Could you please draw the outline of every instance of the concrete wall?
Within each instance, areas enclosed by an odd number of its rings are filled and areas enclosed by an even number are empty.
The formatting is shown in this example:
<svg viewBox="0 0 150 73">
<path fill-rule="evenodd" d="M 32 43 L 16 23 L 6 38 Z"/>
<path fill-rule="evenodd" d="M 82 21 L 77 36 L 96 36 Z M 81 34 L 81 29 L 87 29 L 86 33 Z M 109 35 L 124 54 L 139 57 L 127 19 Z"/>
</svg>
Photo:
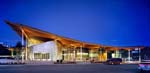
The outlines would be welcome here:
<svg viewBox="0 0 150 73">
<path fill-rule="evenodd" d="M 34 53 L 49 53 L 49 60 L 54 61 L 58 60 L 57 59 L 57 55 L 58 49 L 56 43 L 53 41 L 50 41 L 46 42 L 39 44 L 31 46 L 29 55 L 31 60 L 35 60 L 34 57 Z"/>
</svg>

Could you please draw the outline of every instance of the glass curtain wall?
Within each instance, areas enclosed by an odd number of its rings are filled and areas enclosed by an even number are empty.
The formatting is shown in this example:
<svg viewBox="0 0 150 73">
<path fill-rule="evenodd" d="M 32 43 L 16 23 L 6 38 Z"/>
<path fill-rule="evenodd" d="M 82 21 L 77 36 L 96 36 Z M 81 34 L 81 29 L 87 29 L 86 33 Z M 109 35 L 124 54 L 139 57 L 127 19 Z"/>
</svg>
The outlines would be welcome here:
<svg viewBox="0 0 150 73">
<path fill-rule="evenodd" d="M 81 59 L 82 59 L 82 61 L 84 61 L 87 60 L 89 58 L 89 52 L 87 48 L 82 48 L 82 52 L 81 52 L 81 48 L 75 48 L 75 49 L 63 49 L 63 51 L 62 51 L 62 57 L 64 61 L 81 61 Z M 82 58 L 81 58 L 82 57 Z"/>
</svg>

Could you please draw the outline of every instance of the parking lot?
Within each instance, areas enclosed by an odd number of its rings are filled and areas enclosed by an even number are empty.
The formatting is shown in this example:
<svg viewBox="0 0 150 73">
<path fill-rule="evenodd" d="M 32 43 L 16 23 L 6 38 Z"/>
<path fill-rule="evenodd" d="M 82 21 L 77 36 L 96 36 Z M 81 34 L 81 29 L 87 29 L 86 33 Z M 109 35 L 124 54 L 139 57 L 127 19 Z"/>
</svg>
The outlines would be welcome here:
<svg viewBox="0 0 150 73">
<path fill-rule="evenodd" d="M 131 64 L 133 65 L 126 64 L 118 65 L 112 65 L 96 64 L 59 64 L 57 65 L 0 65 L 0 73 L 137 73 L 137 65 L 133 64 L 135 65 Z"/>
</svg>

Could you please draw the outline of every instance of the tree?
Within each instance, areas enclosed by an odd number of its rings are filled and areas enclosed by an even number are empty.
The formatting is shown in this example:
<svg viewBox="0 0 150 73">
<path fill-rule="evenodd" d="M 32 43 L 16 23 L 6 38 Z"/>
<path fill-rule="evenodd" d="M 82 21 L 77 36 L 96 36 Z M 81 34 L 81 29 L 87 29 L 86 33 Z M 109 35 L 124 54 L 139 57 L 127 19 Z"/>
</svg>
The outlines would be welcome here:
<svg viewBox="0 0 150 73">
<path fill-rule="evenodd" d="M 1 44 L 0 45 L 0 55 L 10 55 L 11 53 L 7 48 L 7 47 Z"/>
<path fill-rule="evenodd" d="M 15 47 L 16 55 L 21 55 L 22 48 L 23 46 L 20 41 L 18 41 Z"/>
</svg>

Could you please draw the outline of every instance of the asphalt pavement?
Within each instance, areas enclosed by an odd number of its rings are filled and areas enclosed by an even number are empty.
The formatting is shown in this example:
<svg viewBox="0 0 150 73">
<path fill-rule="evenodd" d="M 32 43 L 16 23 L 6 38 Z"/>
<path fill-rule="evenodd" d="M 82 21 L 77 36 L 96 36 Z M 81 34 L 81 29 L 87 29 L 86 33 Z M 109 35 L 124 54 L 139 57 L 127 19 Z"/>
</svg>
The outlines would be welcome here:
<svg viewBox="0 0 150 73">
<path fill-rule="evenodd" d="M 56 65 L 0 65 L 0 73 L 137 73 L 137 65 L 135 64 L 128 64 L 116 65 L 112 65 L 96 64 L 60 64 Z"/>
</svg>

